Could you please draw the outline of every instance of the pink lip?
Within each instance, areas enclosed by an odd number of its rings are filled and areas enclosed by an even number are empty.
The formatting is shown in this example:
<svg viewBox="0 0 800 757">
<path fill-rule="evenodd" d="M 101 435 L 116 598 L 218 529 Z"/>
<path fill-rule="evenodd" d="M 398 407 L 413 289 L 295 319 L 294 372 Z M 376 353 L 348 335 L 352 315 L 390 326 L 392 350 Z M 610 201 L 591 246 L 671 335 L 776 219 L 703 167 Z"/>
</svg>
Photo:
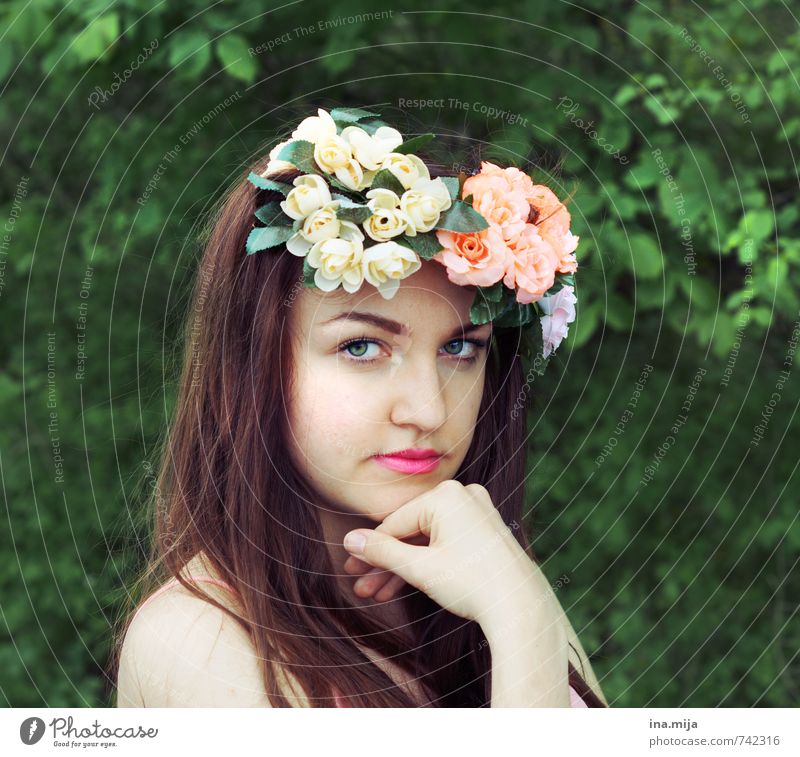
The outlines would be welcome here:
<svg viewBox="0 0 800 757">
<path fill-rule="evenodd" d="M 387 455 L 377 455 L 373 458 L 378 464 L 395 471 L 412 474 L 419 473 L 427 473 L 435 470 L 441 460 L 442 456 L 432 449 L 422 450 L 409 449 Z"/>
</svg>

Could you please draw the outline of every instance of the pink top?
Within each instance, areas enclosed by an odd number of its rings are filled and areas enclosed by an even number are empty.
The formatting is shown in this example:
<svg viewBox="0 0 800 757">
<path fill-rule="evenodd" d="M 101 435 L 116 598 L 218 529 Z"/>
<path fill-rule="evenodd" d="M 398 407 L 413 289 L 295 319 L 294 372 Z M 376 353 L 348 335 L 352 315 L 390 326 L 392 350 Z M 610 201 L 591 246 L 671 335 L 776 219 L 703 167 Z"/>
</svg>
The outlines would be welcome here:
<svg viewBox="0 0 800 757">
<path fill-rule="evenodd" d="M 205 575 L 194 575 L 191 580 L 209 582 L 235 593 L 235 589 L 228 583 L 214 577 Z M 143 607 L 177 583 L 177 579 L 172 578 L 161 587 L 151 594 L 140 606 L 136 612 L 138 613 Z M 571 686 L 569 688 L 570 706 L 574 708 L 589 707 Z M 345 698 L 337 688 L 333 686 L 333 691 L 335 706 L 341 708 L 350 707 Z"/>
</svg>

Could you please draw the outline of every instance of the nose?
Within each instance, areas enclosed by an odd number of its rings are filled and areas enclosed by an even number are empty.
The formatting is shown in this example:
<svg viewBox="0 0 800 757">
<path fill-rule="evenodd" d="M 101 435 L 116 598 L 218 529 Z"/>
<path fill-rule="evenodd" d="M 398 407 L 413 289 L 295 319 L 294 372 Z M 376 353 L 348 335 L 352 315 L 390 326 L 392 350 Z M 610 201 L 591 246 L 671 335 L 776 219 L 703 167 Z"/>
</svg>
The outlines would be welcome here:
<svg viewBox="0 0 800 757">
<path fill-rule="evenodd" d="M 445 394 L 447 378 L 443 380 L 435 359 L 418 355 L 416 360 L 406 355 L 390 376 L 388 391 L 391 398 L 390 421 L 396 425 L 414 425 L 425 432 L 433 431 L 442 425 L 447 417 L 447 407 Z"/>
</svg>

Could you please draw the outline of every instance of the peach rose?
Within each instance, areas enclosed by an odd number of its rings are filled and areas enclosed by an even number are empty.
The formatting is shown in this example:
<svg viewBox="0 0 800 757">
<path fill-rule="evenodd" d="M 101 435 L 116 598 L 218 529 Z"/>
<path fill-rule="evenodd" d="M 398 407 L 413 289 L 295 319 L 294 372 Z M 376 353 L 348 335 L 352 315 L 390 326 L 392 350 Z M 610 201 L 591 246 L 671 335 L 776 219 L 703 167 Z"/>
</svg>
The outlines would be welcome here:
<svg viewBox="0 0 800 757">
<path fill-rule="evenodd" d="M 519 303 L 527 304 L 540 300 L 549 289 L 553 286 L 559 259 L 553 247 L 540 236 L 535 225 L 527 224 L 511 248 L 511 261 L 504 276 L 504 283 L 508 288 L 517 289 L 516 298 Z"/>
<path fill-rule="evenodd" d="M 559 265 L 557 269 L 559 273 L 574 273 L 577 269 L 577 263 L 574 254 L 579 238 L 570 232 L 571 217 L 565 206 L 547 186 L 541 185 L 534 185 L 531 192 L 527 196 L 532 207 L 537 211 L 538 217 L 536 223 L 540 236 L 552 246 L 559 258 Z"/>
<path fill-rule="evenodd" d="M 523 189 L 522 181 L 517 174 L 509 173 L 510 169 L 504 169 L 482 160 L 480 173 L 465 180 L 462 191 L 462 198 L 473 195 L 472 206 L 491 224 L 497 225 L 506 241 L 513 240 L 521 233 L 528 219 L 530 208 Z M 519 173 L 518 169 L 513 169 Z"/>
<path fill-rule="evenodd" d="M 496 225 L 492 225 L 478 233 L 459 233 L 441 230 L 436 231 L 437 240 L 445 248 L 434 255 L 432 259 L 445 266 L 449 280 L 458 285 L 492 286 L 502 278 L 511 261 L 511 253 L 503 238 L 501 231 Z"/>
</svg>

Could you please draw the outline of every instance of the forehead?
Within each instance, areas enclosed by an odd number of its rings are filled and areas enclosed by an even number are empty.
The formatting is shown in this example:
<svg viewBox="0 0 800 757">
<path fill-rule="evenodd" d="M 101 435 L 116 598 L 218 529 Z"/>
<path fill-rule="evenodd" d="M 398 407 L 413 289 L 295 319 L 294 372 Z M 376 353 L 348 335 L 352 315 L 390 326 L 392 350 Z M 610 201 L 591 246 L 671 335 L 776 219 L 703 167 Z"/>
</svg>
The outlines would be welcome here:
<svg viewBox="0 0 800 757">
<path fill-rule="evenodd" d="M 469 312 L 475 293 L 475 287 L 456 285 L 448 280 L 444 267 L 434 261 L 423 261 L 420 269 L 400 282 L 400 286 L 392 299 L 386 300 L 374 286 L 365 281 L 357 292 L 350 294 L 340 287 L 332 292 L 323 292 L 315 288 L 303 287 L 295 302 L 293 320 L 301 335 L 312 330 L 326 327 L 334 330 L 342 328 L 347 322 L 344 316 L 353 313 L 369 313 L 401 323 L 408 333 L 450 331 L 461 323 L 469 324 Z"/>
</svg>

